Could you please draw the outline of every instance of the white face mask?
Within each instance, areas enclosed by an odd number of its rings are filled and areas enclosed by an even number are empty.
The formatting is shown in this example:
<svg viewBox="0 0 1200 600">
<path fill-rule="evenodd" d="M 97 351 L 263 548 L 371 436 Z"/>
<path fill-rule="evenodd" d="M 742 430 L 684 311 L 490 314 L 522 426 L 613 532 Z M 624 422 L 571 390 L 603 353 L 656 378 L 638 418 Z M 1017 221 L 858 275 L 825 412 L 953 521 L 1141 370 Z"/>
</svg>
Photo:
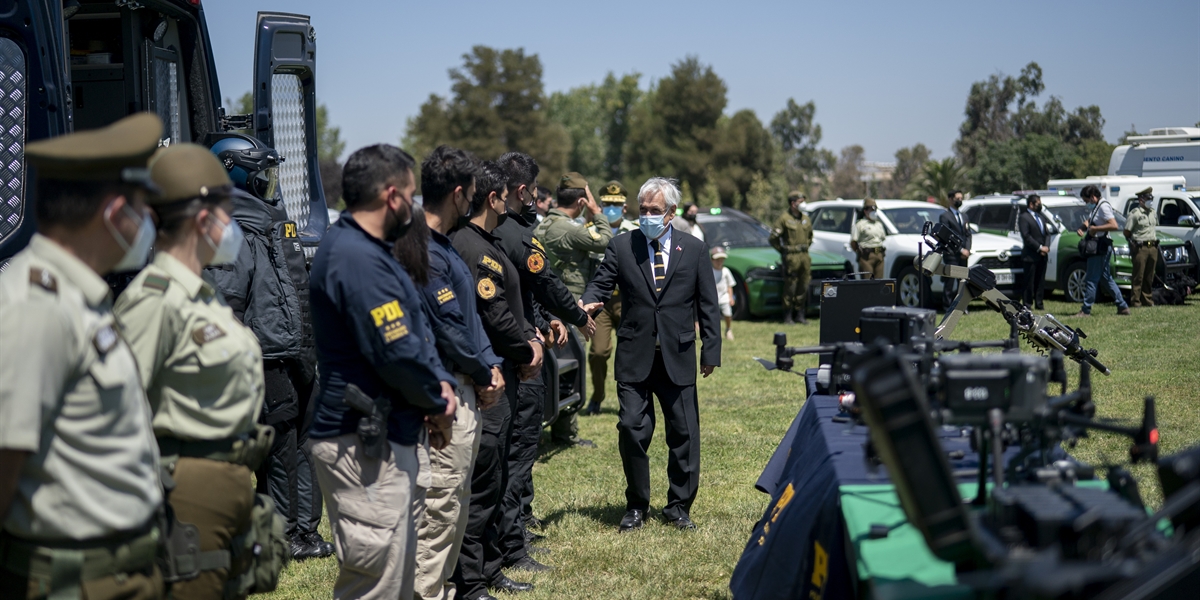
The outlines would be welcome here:
<svg viewBox="0 0 1200 600">
<path fill-rule="evenodd" d="M 145 266 L 156 237 L 156 229 L 153 221 L 149 214 L 142 214 L 138 231 L 132 243 L 126 240 L 111 221 L 111 212 L 106 211 L 104 222 L 110 233 L 118 244 L 125 252 L 122 258 L 113 268 L 113 272 L 119 272 L 137 270 Z M 133 219 L 137 219 L 137 213 L 127 204 L 121 209 L 132 211 L 132 215 L 126 215 Z"/>
<path fill-rule="evenodd" d="M 208 265 L 222 265 L 234 263 L 238 256 L 244 236 L 242 230 L 235 220 L 231 220 L 223 225 L 221 240 L 219 244 L 214 244 L 209 236 L 205 233 L 205 238 L 214 251 L 214 255 Z"/>
</svg>

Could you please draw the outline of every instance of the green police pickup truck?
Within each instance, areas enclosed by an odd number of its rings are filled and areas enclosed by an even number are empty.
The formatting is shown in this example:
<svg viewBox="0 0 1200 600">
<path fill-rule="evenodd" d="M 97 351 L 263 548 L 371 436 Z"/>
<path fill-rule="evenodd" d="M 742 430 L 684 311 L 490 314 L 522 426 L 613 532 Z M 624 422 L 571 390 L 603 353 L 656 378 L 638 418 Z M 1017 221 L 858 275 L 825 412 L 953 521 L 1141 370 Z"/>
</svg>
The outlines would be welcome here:
<svg viewBox="0 0 1200 600">
<path fill-rule="evenodd" d="M 1021 240 L 1016 221 L 1025 204 L 1025 196 L 1036 192 L 1042 199 L 1042 216 L 1057 227 L 1058 232 L 1051 238 L 1045 285 L 1046 290 L 1061 290 L 1070 302 L 1083 302 L 1085 275 L 1085 259 L 1079 253 L 1077 247 L 1081 237 L 1075 232 L 1093 209 L 1076 196 L 1052 191 L 1040 192 L 1026 191 L 1012 194 L 978 196 L 965 201 L 962 208 L 973 226 L 978 226 L 979 230 Z M 1160 257 L 1157 266 L 1158 286 L 1192 272 L 1197 266 L 1197 258 L 1191 245 L 1178 237 L 1158 231 Z M 1113 242 L 1113 252 L 1110 268 L 1115 281 L 1122 290 L 1130 290 L 1132 277 L 1132 264 L 1129 243 L 1120 232 L 1125 226 L 1125 218 L 1119 211 L 1121 207 L 1113 207 L 1119 230 L 1111 235 Z"/>
<path fill-rule="evenodd" d="M 734 291 L 734 317 L 740 319 L 779 316 L 783 313 L 782 300 L 783 273 L 780 254 L 768 244 L 769 228 L 753 217 L 735 209 L 719 207 L 701 210 L 696 220 L 704 232 L 705 240 L 710 247 L 724 246 L 728 255 L 725 265 L 732 273 L 736 281 Z M 812 276 L 808 291 L 808 307 L 810 314 L 820 309 L 820 282 L 825 279 L 839 279 L 851 271 L 849 263 L 842 256 L 813 249 L 810 253 Z"/>
</svg>

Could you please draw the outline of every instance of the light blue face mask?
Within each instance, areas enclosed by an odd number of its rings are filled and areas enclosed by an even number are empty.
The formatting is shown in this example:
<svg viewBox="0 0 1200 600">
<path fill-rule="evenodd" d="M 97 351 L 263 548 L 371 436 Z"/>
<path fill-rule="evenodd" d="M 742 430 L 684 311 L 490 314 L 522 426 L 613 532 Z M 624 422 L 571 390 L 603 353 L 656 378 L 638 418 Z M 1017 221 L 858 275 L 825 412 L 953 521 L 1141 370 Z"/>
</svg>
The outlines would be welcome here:
<svg viewBox="0 0 1200 600">
<path fill-rule="evenodd" d="M 602 208 L 602 212 L 608 220 L 610 224 L 615 222 L 623 218 L 623 206 L 606 206 Z"/>
<path fill-rule="evenodd" d="M 639 220 L 639 229 L 650 239 L 656 239 L 662 235 L 665 229 L 664 219 L 665 215 L 642 215 Z"/>
</svg>

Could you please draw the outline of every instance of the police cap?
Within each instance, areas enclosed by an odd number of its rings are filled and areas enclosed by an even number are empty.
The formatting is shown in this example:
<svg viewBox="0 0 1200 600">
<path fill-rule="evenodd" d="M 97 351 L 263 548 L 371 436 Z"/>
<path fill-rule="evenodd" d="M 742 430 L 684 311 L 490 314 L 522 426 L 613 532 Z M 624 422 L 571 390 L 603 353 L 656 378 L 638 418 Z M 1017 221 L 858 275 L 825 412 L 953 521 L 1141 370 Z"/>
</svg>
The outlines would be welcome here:
<svg viewBox="0 0 1200 600">
<path fill-rule="evenodd" d="M 602 189 L 599 198 L 602 203 L 621 204 L 626 203 L 627 197 L 627 193 L 626 189 L 620 181 L 612 180 L 607 183 Z"/>
<path fill-rule="evenodd" d="M 563 175 L 558 186 L 558 190 L 569 189 L 585 189 L 588 185 L 586 180 L 582 175 L 577 172 L 569 172 Z"/>
<path fill-rule="evenodd" d="M 798 190 L 789 193 L 788 198 L 789 203 L 794 202 L 797 200 L 806 199 L 806 195 L 802 192 Z"/>
<path fill-rule="evenodd" d="M 25 148 L 26 160 L 35 167 L 39 178 L 75 181 L 121 181 L 152 188 L 147 162 L 158 146 L 162 131 L 162 123 L 158 116 L 152 113 L 143 112 L 126 117 L 104 128 L 82 131 L 30 143 Z"/>
<path fill-rule="evenodd" d="M 164 149 L 157 153 L 150 162 L 151 177 L 161 192 L 147 200 L 152 205 L 167 204 L 195 198 L 222 197 L 230 196 L 233 185 L 221 161 L 204 146 L 190 143 L 180 143 Z"/>
<path fill-rule="evenodd" d="M 876 201 L 872 198 L 867 198 L 863 200 L 863 210 L 872 209 L 877 209 Z"/>
<path fill-rule="evenodd" d="M 1141 190 L 1136 193 L 1137 196 L 1148 196 L 1153 197 L 1153 187 L 1147 187 Z"/>
</svg>

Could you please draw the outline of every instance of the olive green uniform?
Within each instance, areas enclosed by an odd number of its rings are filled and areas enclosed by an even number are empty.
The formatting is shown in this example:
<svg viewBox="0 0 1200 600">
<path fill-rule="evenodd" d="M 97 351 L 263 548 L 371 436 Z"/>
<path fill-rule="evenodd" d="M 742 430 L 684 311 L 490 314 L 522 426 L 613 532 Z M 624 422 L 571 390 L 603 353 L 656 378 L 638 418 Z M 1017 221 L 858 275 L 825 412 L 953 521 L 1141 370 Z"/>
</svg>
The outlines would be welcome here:
<svg viewBox="0 0 1200 600">
<path fill-rule="evenodd" d="M 784 268 L 784 277 L 783 304 L 785 315 L 789 316 L 796 310 L 803 316 L 807 308 L 807 291 L 811 276 L 811 259 L 808 251 L 812 241 L 813 229 L 811 219 L 802 212 L 798 218 L 790 210 L 779 218 L 771 232 L 769 242 L 781 255 Z"/>
<path fill-rule="evenodd" d="M 236 441 L 253 437 L 264 397 L 261 349 L 253 333 L 236 319 L 221 295 L 208 283 L 169 254 L 159 253 L 119 297 L 115 308 L 125 336 L 136 355 L 154 417 L 152 422 L 167 464 L 177 485 L 169 500 L 179 521 L 196 525 L 200 532 L 200 551 L 229 550 L 231 538 L 248 531 L 254 500 L 251 476 L 253 466 L 229 456 Z M 203 570 L 198 578 L 173 586 L 174 598 L 218 597 L 227 580 L 237 576 L 246 568 L 244 561 L 229 568 Z"/>
<path fill-rule="evenodd" d="M 159 454 L 151 426 L 151 415 L 139 378 L 134 355 L 118 333 L 107 284 L 95 271 L 56 243 L 38 233 L 0 276 L 0 444 L 0 448 L 28 452 L 0 538 L 0 596 L 40 598 L 52 591 L 91 598 L 157 598 L 163 596 L 163 580 L 154 565 L 157 531 L 151 528 L 162 499 L 158 470 Z"/>
<path fill-rule="evenodd" d="M 1156 235 L 1157 219 L 1155 212 L 1152 208 L 1144 208 L 1139 204 L 1130 210 L 1127 218 L 1126 229 L 1133 252 L 1133 266 L 1130 307 L 1154 306 L 1152 298 L 1152 287 L 1155 275 L 1159 249 Z"/>
<path fill-rule="evenodd" d="M 595 215 L 591 224 L 585 225 L 577 223 L 558 208 L 551 209 L 534 231 L 534 235 L 544 245 L 550 266 L 577 299 L 581 297 L 598 264 L 592 254 L 604 252 L 613 235 L 607 218 L 601 212 Z M 566 418 L 558 418 L 551 427 L 551 438 L 557 441 L 574 443 L 578 438 L 578 413 L 572 413 Z"/>
<path fill-rule="evenodd" d="M 858 271 L 871 273 L 873 279 L 882 279 L 884 275 L 884 264 L 885 256 L 884 243 L 886 236 L 886 231 L 881 221 L 868 219 L 864 217 L 855 222 L 852 234 L 851 240 L 857 244 L 858 266 Z"/>
<path fill-rule="evenodd" d="M 589 414 L 599 414 L 599 408 L 606 395 L 607 366 L 613 350 L 612 334 L 621 324 L 621 298 L 615 288 L 612 296 L 594 317 L 595 329 L 588 351 L 589 374 L 593 388 L 588 407 Z M 626 219 L 622 219 L 621 223 L 616 227 L 618 234 L 638 229 L 638 225 Z M 604 257 L 600 255 L 596 260 L 600 260 Z"/>
</svg>

